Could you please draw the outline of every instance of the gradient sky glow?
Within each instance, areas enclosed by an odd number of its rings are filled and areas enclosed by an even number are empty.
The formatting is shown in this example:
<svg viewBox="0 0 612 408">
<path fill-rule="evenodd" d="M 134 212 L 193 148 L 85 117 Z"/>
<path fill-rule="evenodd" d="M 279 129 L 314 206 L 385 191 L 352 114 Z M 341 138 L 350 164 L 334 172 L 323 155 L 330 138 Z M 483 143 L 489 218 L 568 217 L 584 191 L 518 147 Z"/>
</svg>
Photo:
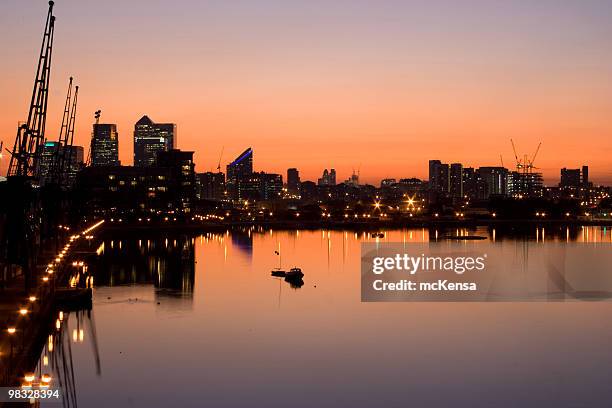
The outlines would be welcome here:
<svg viewBox="0 0 612 408">
<path fill-rule="evenodd" d="M 541 168 L 549 184 L 558 182 L 560 168 L 589 164 L 593 181 L 612 185 L 612 2 L 606 0 L 470 1 L 320 0 L 128 0 L 55 0 L 56 26 L 47 138 L 57 139 L 68 79 L 72 74 L 80 88 L 76 143 L 89 146 L 94 110 L 102 109 L 102 122 L 119 124 L 121 161 L 131 165 L 133 124 L 145 113 L 155 121 L 178 123 L 178 148 L 196 151 L 197 172 L 215 169 L 221 149 L 225 145 L 222 167 L 247 147 L 255 148 L 255 169 L 285 174 L 287 167 L 299 167 L 303 179 L 316 179 L 325 167 L 335 167 L 342 179 L 361 166 L 362 181 L 374 183 L 385 177 L 427 177 L 427 161 L 432 158 L 474 166 L 499 165 L 501 153 L 507 168 L 514 163 L 509 138 L 513 137 L 520 152 L 532 154 L 540 140 L 544 143 L 535 165 Z M 17 123 L 26 117 L 47 6 L 47 0 L 2 0 L 0 4 L 0 138 L 8 148 L 13 146 Z M 8 159 L 4 154 L 0 170 L 5 175 Z"/>
</svg>

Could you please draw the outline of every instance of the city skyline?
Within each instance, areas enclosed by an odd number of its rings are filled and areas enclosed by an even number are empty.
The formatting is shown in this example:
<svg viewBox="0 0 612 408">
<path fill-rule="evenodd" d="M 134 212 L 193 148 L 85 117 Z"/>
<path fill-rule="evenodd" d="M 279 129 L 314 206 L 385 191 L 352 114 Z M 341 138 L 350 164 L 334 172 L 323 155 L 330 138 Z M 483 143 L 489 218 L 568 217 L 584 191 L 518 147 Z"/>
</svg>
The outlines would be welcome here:
<svg viewBox="0 0 612 408">
<path fill-rule="evenodd" d="M 121 162 L 132 164 L 132 128 L 143 113 L 163 122 L 177 123 L 181 131 L 180 149 L 196 151 L 197 172 L 215 170 L 222 147 L 226 146 L 222 166 L 249 145 L 258 153 L 256 169 L 283 174 L 287 168 L 298 167 L 303 180 L 316 180 L 324 168 L 335 167 L 342 181 L 360 166 L 362 182 L 377 184 L 382 178 L 427 177 L 427 161 L 432 158 L 474 166 L 499 166 L 502 153 L 505 167 L 512 169 L 514 159 L 509 139 L 514 138 L 520 154 L 532 154 L 540 140 L 544 143 L 535 166 L 541 167 L 547 186 L 559 182 L 559 169 L 590 165 L 593 183 L 612 185 L 610 102 L 612 94 L 608 79 L 612 69 L 609 20 L 612 6 L 593 1 L 574 4 L 510 2 L 497 11 L 485 2 L 423 4 L 419 2 L 352 3 L 348 10 L 341 3 L 279 4 L 267 1 L 228 4 L 181 1 L 177 4 L 151 3 L 131 2 L 123 7 L 112 1 L 104 11 L 89 2 L 58 1 L 57 43 L 52 74 L 47 139 L 54 142 L 60 127 L 65 81 L 72 74 L 82 87 L 74 144 L 89 147 L 94 110 L 102 109 L 101 123 L 117 123 Z M 4 62 L 0 67 L 0 87 L 4 90 L 0 105 L 0 138 L 6 147 L 12 147 L 18 119 L 23 121 L 31 91 L 32 64 L 36 59 L 45 1 L 4 1 L 2 15 Z M 0 169 L 4 175 L 8 161 L 6 151 Z"/>
</svg>

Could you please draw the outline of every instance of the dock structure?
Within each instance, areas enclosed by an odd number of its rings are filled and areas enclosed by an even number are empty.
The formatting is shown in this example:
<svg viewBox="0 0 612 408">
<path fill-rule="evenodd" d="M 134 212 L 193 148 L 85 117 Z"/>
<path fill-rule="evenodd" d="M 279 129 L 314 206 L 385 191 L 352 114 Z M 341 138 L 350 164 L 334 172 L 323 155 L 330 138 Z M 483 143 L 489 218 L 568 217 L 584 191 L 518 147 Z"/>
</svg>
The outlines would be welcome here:
<svg viewBox="0 0 612 408">
<path fill-rule="evenodd" d="M 47 250 L 38 258 L 41 262 L 36 268 L 36 278 L 33 283 L 27 284 L 25 275 L 19 273 L 19 268 L 14 268 L 15 276 L 0 288 L 0 383 L 6 386 L 22 386 L 24 379 L 24 374 L 31 371 L 37 361 L 49 327 L 53 325 L 56 313 L 77 310 L 91 310 L 92 294 L 92 280 L 88 271 L 88 260 L 95 252 L 90 247 L 93 243 L 93 235 L 105 221 L 99 221 L 76 234 L 70 235 L 62 246 L 53 251 Z"/>
</svg>

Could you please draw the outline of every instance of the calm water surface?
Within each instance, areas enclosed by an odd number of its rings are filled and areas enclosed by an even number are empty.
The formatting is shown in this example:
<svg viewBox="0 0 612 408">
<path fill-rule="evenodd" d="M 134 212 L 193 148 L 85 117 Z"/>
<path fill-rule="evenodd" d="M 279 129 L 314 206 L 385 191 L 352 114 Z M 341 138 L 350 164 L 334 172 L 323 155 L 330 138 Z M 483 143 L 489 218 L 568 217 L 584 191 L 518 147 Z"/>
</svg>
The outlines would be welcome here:
<svg viewBox="0 0 612 408">
<path fill-rule="evenodd" d="M 41 365 L 47 362 L 64 371 L 65 389 L 81 407 L 428 407 L 604 407 L 612 405 L 612 302 L 518 303 L 360 303 L 360 243 L 374 239 L 363 233 L 331 231 L 250 231 L 199 236 L 137 237 L 108 239 L 100 244 L 101 259 L 92 267 L 97 285 L 92 313 L 68 313 L 62 331 L 54 332 L 41 357 Z M 502 245 L 521 246 L 525 240 L 540 242 L 597 242 L 607 252 L 612 241 L 609 229 L 593 227 L 572 229 L 532 230 L 516 233 L 487 230 L 450 232 L 482 234 Z M 296 289 L 283 280 L 270 277 L 270 270 L 279 265 L 278 247 L 283 267 L 300 266 L 305 272 L 304 285 Z M 384 242 L 420 242 L 435 239 L 435 231 L 419 229 L 387 232 Z"/>
</svg>

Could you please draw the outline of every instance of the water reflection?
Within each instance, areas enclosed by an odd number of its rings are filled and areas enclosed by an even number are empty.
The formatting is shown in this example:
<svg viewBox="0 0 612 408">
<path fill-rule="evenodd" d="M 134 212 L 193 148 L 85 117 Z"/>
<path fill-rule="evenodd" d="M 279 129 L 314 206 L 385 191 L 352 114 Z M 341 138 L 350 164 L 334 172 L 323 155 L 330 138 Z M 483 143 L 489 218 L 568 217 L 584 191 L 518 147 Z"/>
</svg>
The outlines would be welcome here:
<svg viewBox="0 0 612 408">
<path fill-rule="evenodd" d="M 195 236 L 178 235 L 173 237 L 110 239 L 102 241 L 97 261 L 90 267 L 97 286 L 114 286 L 144 284 L 151 284 L 156 288 L 155 295 L 162 298 L 167 297 L 173 298 L 192 299 L 195 282 Z"/>
<path fill-rule="evenodd" d="M 612 305 L 608 302 L 535 303 L 424 303 L 368 304 L 360 302 L 360 243 L 398 242 L 407 244 L 478 235 L 507 248 L 513 263 L 528 263 L 533 251 L 549 242 L 612 243 L 609 229 L 598 227 L 543 226 L 526 228 L 497 226 L 493 228 L 421 228 L 385 231 L 383 237 L 372 237 L 369 231 L 275 231 L 252 228 L 236 232 L 209 233 L 199 236 L 117 237 L 100 242 L 99 260 L 90 264 L 95 277 L 94 322 L 85 318 L 78 326 L 75 313 L 65 314 L 66 329 L 62 328 L 62 344 L 55 330 L 38 363 L 50 362 L 51 354 L 60 349 L 71 356 L 69 367 L 56 369 L 70 374 L 63 382 L 74 397 L 63 406 L 105 407 L 222 407 L 267 406 L 325 407 L 418 406 L 436 407 L 459 406 L 484 407 L 603 406 L 602 401 L 612 401 L 612 391 L 605 380 L 612 375 L 612 360 L 608 340 L 612 335 Z M 279 244 L 285 267 L 299 266 L 306 274 L 298 286 L 270 276 L 270 270 L 278 266 Z M 567 287 L 569 281 L 556 274 L 550 277 L 560 287 Z M 460 241 L 475 246 L 482 241 Z M 95 357 L 99 347 L 100 365 Z"/>
</svg>

